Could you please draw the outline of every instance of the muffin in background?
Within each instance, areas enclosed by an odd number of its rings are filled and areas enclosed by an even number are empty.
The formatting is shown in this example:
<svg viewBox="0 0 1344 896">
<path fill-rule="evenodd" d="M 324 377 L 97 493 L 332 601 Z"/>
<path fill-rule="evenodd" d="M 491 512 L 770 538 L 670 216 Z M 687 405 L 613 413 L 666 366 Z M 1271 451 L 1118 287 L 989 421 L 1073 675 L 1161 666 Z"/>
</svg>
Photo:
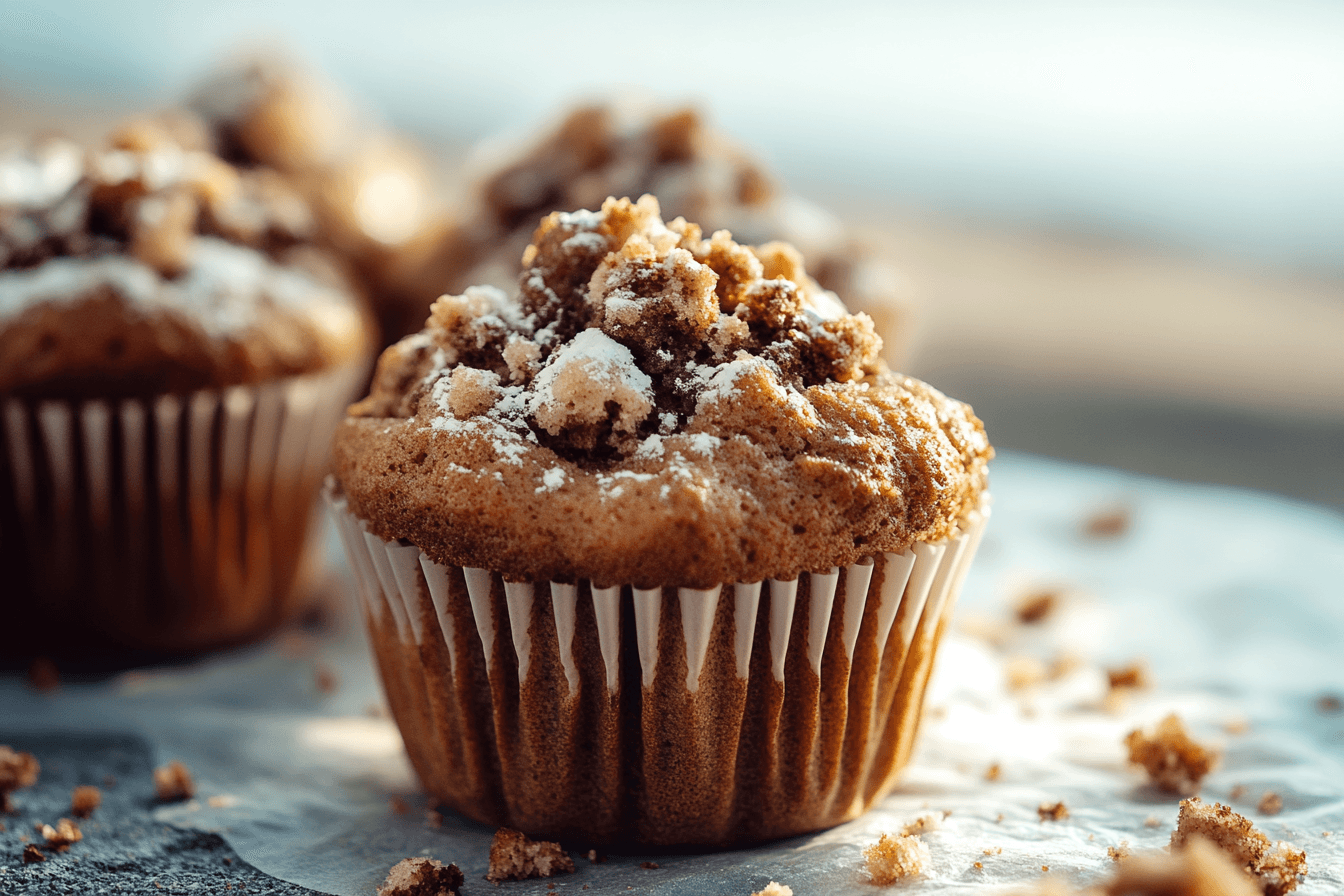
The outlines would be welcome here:
<svg viewBox="0 0 1344 896">
<path fill-rule="evenodd" d="M 426 328 L 384 351 L 368 398 L 354 405 L 337 434 L 331 500 L 359 587 L 384 687 L 417 774 L 434 797 L 479 821 L 579 843 L 726 846 L 804 833 L 852 819 L 888 791 L 909 757 L 936 646 L 988 516 L 987 465 L 993 452 L 972 410 L 922 383 L 887 370 L 871 318 L 852 313 L 807 274 L 797 250 L 778 242 L 751 248 L 678 219 L 664 224 L 653 196 L 638 201 L 608 199 L 597 212 L 552 213 L 537 228 L 512 295 L 485 285 L 435 301 Z"/>
<path fill-rule="evenodd" d="M 298 610 L 304 593 L 302 562 L 315 493 L 326 468 L 330 435 L 366 370 L 373 339 L 363 302 L 336 261 L 310 246 L 315 224 L 309 206 L 274 172 L 239 170 L 202 148 L 207 139 L 191 119 L 181 117 L 128 124 L 95 150 L 54 138 L 0 145 L 0 563 L 7 581 L 0 600 L 7 622 L 2 639 L 21 650 L 99 645 L 185 652 L 253 638 Z"/>
<path fill-rule="evenodd" d="M 439 294 L 486 284 L 512 289 L 521 256 L 539 219 L 554 209 L 597 208 L 609 196 L 656 195 L 666 218 L 682 217 L 698 223 L 706 234 L 727 228 L 739 243 L 758 245 L 777 240 L 791 243 L 809 260 L 809 272 L 823 287 L 845 297 L 848 306 L 873 317 L 890 363 L 901 364 L 910 345 L 913 301 L 909 282 L 889 261 L 867 245 L 829 211 L 784 188 L 750 152 L 713 127 L 694 108 L 670 108 L 630 99 L 576 106 L 555 125 L 518 142 L 490 141 L 481 147 L 460 199 L 449 204 L 451 219 L 441 236 L 428 229 L 394 258 L 381 301 L 405 304 L 406 334 L 423 326 L 423 305 Z"/>
</svg>

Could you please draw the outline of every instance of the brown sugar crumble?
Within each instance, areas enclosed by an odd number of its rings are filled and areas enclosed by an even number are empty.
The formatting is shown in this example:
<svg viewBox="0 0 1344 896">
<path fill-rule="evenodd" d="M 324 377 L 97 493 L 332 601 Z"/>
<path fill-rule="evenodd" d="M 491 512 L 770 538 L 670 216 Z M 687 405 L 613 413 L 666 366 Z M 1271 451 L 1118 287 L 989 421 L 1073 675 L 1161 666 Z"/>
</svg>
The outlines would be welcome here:
<svg viewBox="0 0 1344 896">
<path fill-rule="evenodd" d="M 29 753 L 16 751 L 6 745 L 0 745 L 0 812 L 13 812 L 9 796 L 13 791 L 31 786 L 36 783 L 40 772 L 40 765 L 34 756 Z"/>
<path fill-rule="evenodd" d="M 1136 690 L 1145 689 L 1152 685 L 1147 671 L 1146 664 L 1140 661 L 1136 661 L 1127 665 L 1106 670 L 1109 688 L 1113 690 L 1128 689 Z"/>
<path fill-rule="evenodd" d="M 1002 772 L 1000 764 L 996 762 L 991 764 L 986 770 L 983 777 L 987 781 L 992 782 L 1000 780 Z"/>
<path fill-rule="evenodd" d="M 1145 828 L 1155 828 L 1161 826 L 1160 820 L 1156 816 L 1150 815 L 1145 818 L 1143 823 Z"/>
<path fill-rule="evenodd" d="M 792 888 L 786 885 L 780 884 L 774 881 L 770 881 L 762 890 L 753 893 L 752 896 L 794 896 Z"/>
<path fill-rule="evenodd" d="M 921 835 L 929 832 L 938 830 L 941 826 L 941 820 L 938 816 L 932 815 L 924 815 L 912 822 L 905 825 L 902 830 L 902 834 L 907 835 Z"/>
<path fill-rule="evenodd" d="M 924 874 L 931 860 L 928 846 L 917 836 L 908 834 L 882 834 L 879 841 L 862 849 L 868 873 L 873 883 L 883 886 Z"/>
<path fill-rule="evenodd" d="M 72 792 L 70 811 L 76 818 L 86 818 L 101 805 L 102 795 L 99 788 L 91 785 L 76 786 Z"/>
<path fill-rule="evenodd" d="M 377 890 L 378 896 L 458 896 L 464 881 L 464 875 L 456 864 L 443 865 L 440 861 L 425 857 L 412 857 L 403 860 L 391 868 L 384 882 Z"/>
<path fill-rule="evenodd" d="M 45 841 L 47 846 L 57 852 L 66 852 L 70 845 L 83 839 L 82 833 L 76 824 L 67 818 L 60 818 L 55 826 L 48 824 L 38 823 L 33 826 Z"/>
<path fill-rule="evenodd" d="M 1181 801 L 1176 830 L 1172 833 L 1171 844 L 1173 850 L 1183 847 L 1194 838 L 1203 837 L 1229 856 L 1234 864 L 1255 878 L 1265 896 L 1282 896 L 1296 888 L 1299 879 L 1307 873 L 1306 853 L 1282 841 L 1275 843 L 1255 828 L 1249 819 L 1218 803 L 1206 804 L 1195 797 Z"/>
<path fill-rule="evenodd" d="M 1211 771 L 1216 761 L 1216 754 L 1190 738 L 1178 716 L 1171 714 L 1162 720 L 1151 737 L 1136 729 L 1126 736 L 1125 743 L 1129 752 L 1129 762 L 1144 766 L 1153 785 L 1172 793 L 1187 794 L 1197 792 L 1200 780 Z"/>
<path fill-rule="evenodd" d="M 1146 853 L 1127 856 L 1119 863 L 1114 876 L 1095 888 L 1085 891 L 1090 896 L 1257 896 L 1257 890 L 1248 877 L 1214 846 L 1202 838 L 1195 838 L 1186 847 L 1167 853 Z"/>
<path fill-rule="evenodd" d="M 1061 596 L 1057 589 L 1045 589 L 1031 592 L 1021 597 L 1016 603 L 1015 614 L 1018 621 L 1023 624 L 1035 624 L 1043 621 L 1055 612 L 1060 602 Z"/>
<path fill-rule="evenodd" d="M 1092 515 L 1084 523 L 1083 530 L 1086 535 L 1093 538 L 1115 538 L 1123 535 L 1129 530 L 1132 520 L 1132 510 L 1128 507 L 1122 506 L 1103 510 Z"/>
<path fill-rule="evenodd" d="M 1283 805 L 1283 799 L 1276 791 L 1266 791 L 1262 796 L 1257 805 L 1257 809 L 1261 814 L 1270 815 L 1277 815 L 1282 811 Z"/>
<path fill-rule="evenodd" d="M 1129 841 L 1122 840 L 1118 847 L 1110 846 L 1107 847 L 1107 856 L 1116 862 L 1129 858 L 1133 855 L 1129 848 Z"/>
<path fill-rule="evenodd" d="M 550 877 L 560 873 L 574 873 L 575 869 L 574 863 L 558 843 L 546 841 L 533 841 L 518 831 L 507 828 L 499 828 L 491 843 L 489 868 L 486 879 L 495 882 Z"/>
<path fill-rule="evenodd" d="M 1041 822 L 1048 821 L 1061 821 L 1069 818 L 1069 811 L 1064 802 L 1060 801 L 1053 804 L 1042 802 L 1037 809 L 1038 815 Z"/>
<path fill-rule="evenodd" d="M 23 848 L 22 859 L 24 865 L 43 862 L 46 862 L 46 856 L 38 847 L 32 844 L 28 844 Z"/>
<path fill-rule="evenodd" d="M 154 769 L 153 778 L 157 799 L 162 802 L 175 802 L 189 799 L 195 795 L 195 783 L 187 767 L 179 761 L 175 760 Z"/>
</svg>

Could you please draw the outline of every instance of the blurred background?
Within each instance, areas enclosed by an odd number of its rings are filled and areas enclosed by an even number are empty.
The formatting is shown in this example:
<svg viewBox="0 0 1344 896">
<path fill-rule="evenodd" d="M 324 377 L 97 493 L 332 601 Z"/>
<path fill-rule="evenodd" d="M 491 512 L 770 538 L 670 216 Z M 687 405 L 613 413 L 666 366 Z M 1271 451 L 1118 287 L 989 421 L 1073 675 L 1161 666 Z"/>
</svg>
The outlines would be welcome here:
<svg viewBox="0 0 1344 896">
<path fill-rule="evenodd" d="M 91 139 L 128 115 L 178 103 L 218 66 L 257 49 L 289 55 L 329 78 L 362 114 L 420 143 L 450 195 L 479 141 L 529 133 L 580 99 L 631 91 L 670 103 L 691 102 L 792 191 L 830 210 L 905 274 L 911 313 L 903 323 L 908 371 L 975 405 L 997 446 L 1172 477 L 1260 488 L 1344 509 L 1344 3 L 1300 0 L 1086 4 L 1036 1 L 935 3 L 780 2 L 578 3 L 254 2 L 8 2 L 0 19 L 0 134 L 56 130 Z"/>
</svg>

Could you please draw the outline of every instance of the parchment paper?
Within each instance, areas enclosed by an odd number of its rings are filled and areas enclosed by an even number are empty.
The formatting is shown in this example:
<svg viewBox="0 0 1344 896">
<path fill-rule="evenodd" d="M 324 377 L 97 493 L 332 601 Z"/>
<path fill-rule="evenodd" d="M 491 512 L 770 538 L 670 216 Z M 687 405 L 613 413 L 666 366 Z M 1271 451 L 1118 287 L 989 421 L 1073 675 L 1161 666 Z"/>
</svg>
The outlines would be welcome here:
<svg viewBox="0 0 1344 896">
<path fill-rule="evenodd" d="M 1124 734 L 1177 711 L 1197 738 L 1223 750 L 1221 766 L 1203 782 L 1202 797 L 1231 804 L 1270 836 L 1307 849 L 1310 872 L 1299 891 L 1307 896 L 1344 890 L 1344 715 L 1317 703 L 1323 695 L 1344 695 L 1344 519 L 1325 511 L 1252 493 L 1174 483 L 1006 454 L 993 463 L 994 517 L 958 607 L 958 625 L 941 648 L 914 763 L 896 792 L 865 817 L 828 832 L 749 850 L 707 855 L 610 856 L 599 865 L 577 855 L 578 874 L 502 886 L 510 893 L 585 893 L 749 894 L 774 879 L 801 895 L 877 892 L 862 871 L 861 849 L 880 835 L 930 813 L 943 819 L 925 838 L 934 860 L 928 876 L 900 886 L 921 893 L 994 892 L 1050 872 L 1083 884 L 1111 873 L 1107 847 L 1156 848 L 1168 842 L 1178 800 L 1147 785 L 1142 773 L 1125 766 Z M 54 694 L 36 694 L 16 680 L 0 680 L 0 728 L 134 732 L 151 739 L 162 759 L 181 758 L 199 780 L 198 799 L 157 810 L 160 821 L 220 832 L 244 859 L 277 877 L 331 894 L 370 895 L 396 861 L 419 853 L 458 863 L 467 875 L 466 894 L 495 892 L 484 876 L 492 830 L 446 813 L 441 827 L 432 827 L 394 726 L 386 717 L 333 533 L 327 540 L 334 588 L 347 610 L 324 632 L 291 631 L 264 645 L 207 659 L 190 667 L 127 673 L 105 683 L 67 685 Z M 1105 667 L 1145 659 L 1154 686 L 1107 709 Z M 1009 657 L 1032 656 L 1046 663 L 1072 657 L 1072 669 L 1032 688 L 1010 690 L 1005 673 Z M 1012 601 L 1037 585 L 1060 588 L 1059 610 L 1037 626 L 1012 622 Z M 1132 512 L 1128 531 L 1111 538 L 1087 537 L 1081 524 L 1099 510 L 1120 505 Z M 1063 800 L 1070 812 L 1066 821 L 1040 821 L 1036 806 Z M 1282 795 L 1283 811 L 1270 817 L 1255 808 L 1266 789 Z M 335 677 L 330 693 L 319 687 L 320 667 Z M 996 762 L 1002 773 L 994 782 L 984 772 Z M 393 796 L 409 811 L 393 811 Z"/>
</svg>

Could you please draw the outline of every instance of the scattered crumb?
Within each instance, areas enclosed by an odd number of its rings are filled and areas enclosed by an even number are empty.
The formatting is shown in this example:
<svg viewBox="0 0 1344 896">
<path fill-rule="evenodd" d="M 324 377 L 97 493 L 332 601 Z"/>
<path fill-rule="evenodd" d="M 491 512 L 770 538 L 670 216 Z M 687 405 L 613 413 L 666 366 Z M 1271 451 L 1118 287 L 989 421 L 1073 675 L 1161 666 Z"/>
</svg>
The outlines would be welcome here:
<svg viewBox="0 0 1344 896">
<path fill-rule="evenodd" d="M 1282 797 L 1276 792 L 1272 791 L 1266 791 L 1262 796 L 1257 805 L 1257 809 L 1261 814 L 1270 815 L 1277 815 L 1282 811 L 1283 805 Z"/>
<path fill-rule="evenodd" d="M 1041 822 L 1048 820 L 1055 821 L 1061 821 L 1069 818 L 1069 812 L 1065 804 L 1061 801 L 1051 804 L 1043 802 L 1039 805 L 1037 811 Z"/>
<path fill-rule="evenodd" d="M 658 863 L 650 861 L 645 861 L 640 864 L 640 868 L 647 870 L 656 870 L 660 867 Z"/>
<path fill-rule="evenodd" d="M 1153 784 L 1170 792 L 1184 794 L 1197 792 L 1200 780 L 1215 766 L 1216 754 L 1190 738 L 1177 715 L 1171 714 L 1161 721 L 1152 737 L 1145 735 L 1141 729 L 1135 729 L 1124 739 L 1129 751 L 1129 762 L 1144 766 Z"/>
<path fill-rule="evenodd" d="M 1043 621 L 1056 610 L 1060 600 L 1060 592 L 1055 589 L 1041 589 L 1022 596 L 1016 603 L 1015 614 L 1018 621 L 1023 624 L 1034 624 Z"/>
<path fill-rule="evenodd" d="M 72 791 L 70 811 L 76 818 L 86 818 L 100 806 L 102 797 L 101 792 L 98 787 L 89 785 L 78 786 Z"/>
<path fill-rule="evenodd" d="M 1237 784 L 1229 792 L 1229 799 L 1236 800 L 1241 799 L 1247 793 L 1247 788 L 1243 785 Z"/>
<path fill-rule="evenodd" d="M 992 763 L 986 770 L 984 774 L 984 780 L 992 782 L 997 781 L 1000 779 L 1002 772 L 1001 767 L 999 763 Z"/>
<path fill-rule="evenodd" d="M 209 807 L 219 809 L 232 807 L 238 804 L 238 800 L 236 796 L 225 794 L 209 796 L 206 801 Z"/>
<path fill-rule="evenodd" d="M 1095 834 L 1091 833 L 1088 836 L 1089 843 L 1090 842 L 1095 840 Z"/>
<path fill-rule="evenodd" d="M 1093 538 L 1113 538 L 1118 537 L 1126 533 L 1131 525 L 1132 517 L 1132 509 L 1126 506 L 1118 506 L 1099 511 L 1088 517 L 1084 523 L 1083 530 L 1086 535 Z"/>
<path fill-rule="evenodd" d="M 403 860 L 391 868 L 384 883 L 377 890 L 378 896 L 458 896 L 464 881 L 464 875 L 455 863 L 446 865 L 436 860 L 424 857 L 411 857 Z"/>
<path fill-rule="evenodd" d="M 1001 855 L 1003 851 L 1002 847 L 997 847 L 992 849 L 987 848 L 982 850 L 983 855 L 987 856 L 996 855 Z"/>
<path fill-rule="evenodd" d="M 404 815 L 410 813 L 410 806 L 404 799 L 399 796 L 394 795 L 389 798 L 389 811 L 398 815 Z"/>
<path fill-rule="evenodd" d="M 1323 714 L 1337 714 L 1344 710 L 1344 701 L 1339 696 L 1332 694 L 1321 695 L 1316 702 L 1316 709 Z"/>
<path fill-rule="evenodd" d="M 976 870 L 983 870 L 983 863 L 979 861 L 975 861 L 972 866 Z"/>
<path fill-rule="evenodd" d="M 770 881 L 762 890 L 752 894 L 752 896 L 794 896 L 793 891 L 789 886 L 780 884 L 774 881 Z"/>
<path fill-rule="evenodd" d="M 437 829 L 442 827 L 444 816 L 437 810 L 430 809 L 426 811 L 425 815 L 426 819 L 426 824 L 431 827 Z"/>
<path fill-rule="evenodd" d="M 1052 660 L 1048 667 L 1047 676 L 1049 680 L 1055 681 L 1063 678 L 1073 671 L 1083 666 L 1085 662 L 1081 657 L 1072 653 L 1062 653 Z"/>
<path fill-rule="evenodd" d="M 60 818 L 55 826 L 39 823 L 33 826 L 44 839 L 48 847 L 58 852 L 66 852 L 70 845 L 83 839 L 82 831 L 69 818 Z"/>
<path fill-rule="evenodd" d="M 1249 877 L 1235 866 L 1229 858 L 1206 839 L 1196 836 L 1186 846 L 1168 853 L 1158 852 L 1135 855 L 1120 863 L 1113 878 L 1103 883 L 1100 892 L 1109 896 L 1258 896 L 1256 888 Z"/>
<path fill-rule="evenodd" d="M 1322 831 L 1320 835 L 1324 838 L 1328 838 L 1333 835 L 1333 831 Z"/>
<path fill-rule="evenodd" d="M 46 856 L 34 844 L 30 844 L 24 847 L 22 855 L 22 860 L 24 865 L 42 862 L 46 862 Z"/>
<path fill-rule="evenodd" d="M 1113 861 L 1118 862 L 1124 859 L 1130 858 L 1132 854 L 1130 850 L 1128 841 L 1122 840 L 1118 847 L 1107 847 L 1107 854 Z"/>
<path fill-rule="evenodd" d="M 1022 690 L 1038 684 L 1047 678 L 1047 669 L 1044 663 L 1035 657 L 1025 656 L 1013 656 L 1006 659 L 1004 668 L 1008 686 L 1012 690 Z"/>
<path fill-rule="evenodd" d="M 1157 828 L 1162 824 L 1156 816 L 1150 815 L 1142 822 L 1146 828 Z"/>
<path fill-rule="evenodd" d="M 1126 689 L 1136 690 L 1149 688 L 1151 683 L 1145 663 L 1141 661 L 1136 661 L 1125 666 L 1106 669 L 1109 685 L 1112 690 Z"/>
<path fill-rule="evenodd" d="M 31 786 L 36 783 L 40 772 L 40 765 L 32 753 L 18 752 L 6 745 L 0 745 L 0 812 L 13 812 L 10 801 L 10 795 L 13 791 Z"/>
<path fill-rule="evenodd" d="M 179 761 L 174 760 L 153 770 L 153 777 L 157 800 L 164 802 L 171 802 L 189 799 L 195 794 L 195 785 L 191 775 L 186 766 Z"/>
<path fill-rule="evenodd" d="M 520 832 L 507 828 L 500 828 L 496 833 L 491 845 L 489 867 L 486 879 L 494 882 L 554 876 L 558 873 L 572 873 L 576 870 L 573 862 L 558 843 L 543 841 L 532 841 Z"/>
<path fill-rule="evenodd" d="M 339 681 L 334 671 L 328 664 L 318 661 L 314 667 L 314 682 L 319 692 L 326 694 L 332 694 L 336 692 L 339 686 Z"/>
<path fill-rule="evenodd" d="M 1307 873 L 1306 853 L 1282 841 L 1273 844 L 1262 832 L 1255 830 L 1251 821 L 1228 807 L 1216 803 L 1206 804 L 1196 798 L 1182 800 L 1176 830 L 1172 833 L 1171 844 L 1173 849 L 1181 848 L 1194 837 L 1205 837 L 1230 857 L 1234 863 L 1256 878 L 1266 896 L 1282 896 L 1296 888 L 1299 878 Z"/>
<path fill-rule="evenodd" d="M 904 826 L 902 830 L 902 835 L 920 835 L 940 829 L 941 824 L 941 819 L 933 815 L 925 815 Z"/>
<path fill-rule="evenodd" d="M 874 883 L 883 886 L 923 874 L 931 860 L 927 845 L 916 836 L 905 834 L 897 835 L 883 834 L 877 842 L 864 848 L 863 853 L 868 873 Z"/>
<path fill-rule="evenodd" d="M 39 656 L 33 660 L 28 669 L 28 681 L 31 687 L 40 692 L 51 692 L 60 688 L 60 678 L 58 669 L 51 659 L 44 656 Z"/>
<path fill-rule="evenodd" d="M 1251 726 L 1249 721 L 1243 717 L 1236 717 L 1225 722 L 1223 726 L 1224 731 L 1231 735 L 1242 735 L 1249 731 Z"/>
<path fill-rule="evenodd" d="M 1048 872 L 1049 870 L 1049 866 L 1043 864 L 1041 867 L 1042 872 Z"/>
<path fill-rule="evenodd" d="M 601 854 L 595 849 L 590 849 L 587 854 L 587 858 L 591 864 L 597 864 L 605 862 L 605 856 Z"/>
<path fill-rule="evenodd" d="M 999 813 L 996 818 L 995 821 L 996 824 L 1002 823 L 1005 817 L 1003 813 Z"/>
</svg>

